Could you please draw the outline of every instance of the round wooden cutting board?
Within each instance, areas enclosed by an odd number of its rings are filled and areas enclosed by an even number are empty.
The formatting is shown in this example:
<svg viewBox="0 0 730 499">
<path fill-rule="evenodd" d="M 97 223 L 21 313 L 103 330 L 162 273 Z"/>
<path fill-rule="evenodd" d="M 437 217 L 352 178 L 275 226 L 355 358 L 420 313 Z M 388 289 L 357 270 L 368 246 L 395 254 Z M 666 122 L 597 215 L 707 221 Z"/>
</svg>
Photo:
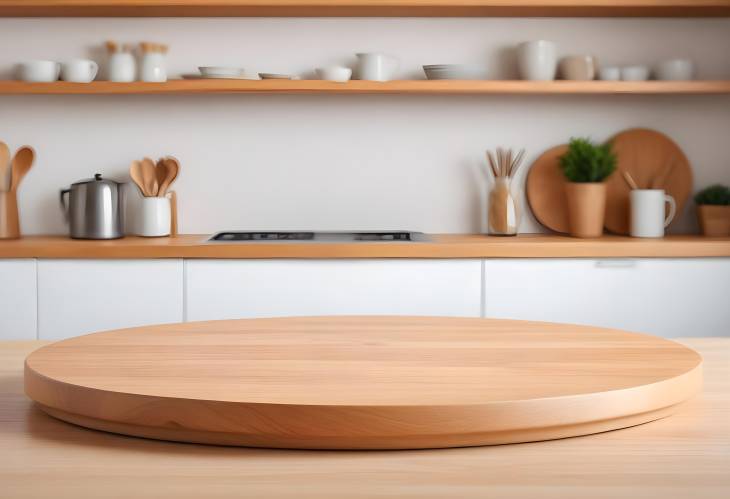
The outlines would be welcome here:
<svg viewBox="0 0 730 499">
<path fill-rule="evenodd" d="M 616 330 L 546 323 L 465 318 L 344 316 L 200 322 L 146 327 L 98 333 L 61 341 L 37 350 L 26 359 L 25 392 L 49 414 L 77 425 L 123 434 L 176 441 L 262 447 L 328 449 L 390 449 L 468 446 L 544 440 L 601 432 L 648 422 L 671 414 L 701 387 L 701 358 L 697 353 L 672 341 Z"/>
<path fill-rule="evenodd" d="M 568 233 L 570 229 L 568 215 L 568 210 L 565 192 L 566 179 L 559 167 L 559 159 L 568 149 L 568 145 L 560 145 L 547 150 L 534 162 L 529 171 L 526 183 L 526 194 L 531 209 L 536 219 L 544 226 L 556 232 L 563 233 Z"/>
<path fill-rule="evenodd" d="M 640 189 L 657 188 L 664 189 L 667 193 L 674 197 L 677 205 L 677 220 L 692 192 L 693 177 L 690 164 L 684 153 L 674 141 L 662 133 L 648 129 L 637 128 L 623 131 L 614 136 L 610 141 L 617 156 L 617 171 L 607 179 L 607 193 L 605 223 L 605 228 L 613 233 L 627 235 L 630 231 L 629 211 L 630 207 L 629 196 L 630 190 L 623 177 L 622 172 L 629 172 Z"/>
</svg>

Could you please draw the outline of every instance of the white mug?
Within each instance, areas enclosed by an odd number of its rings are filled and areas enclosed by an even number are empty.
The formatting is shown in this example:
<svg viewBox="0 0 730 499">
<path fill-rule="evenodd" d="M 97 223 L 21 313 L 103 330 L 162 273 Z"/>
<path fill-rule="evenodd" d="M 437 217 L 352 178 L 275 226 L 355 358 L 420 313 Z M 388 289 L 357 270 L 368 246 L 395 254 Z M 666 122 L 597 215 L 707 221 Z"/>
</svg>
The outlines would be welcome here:
<svg viewBox="0 0 730 499">
<path fill-rule="evenodd" d="M 521 43 L 517 49 L 517 58 L 518 66 L 521 78 L 525 80 L 540 81 L 554 80 L 556 75 L 557 65 L 557 46 L 552 42 L 544 40 L 538 40 Z"/>
<path fill-rule="evenodd" d="M 54 61 L 44 60 L 29 60 L 20 64 L 18 70 L 18 76 L 20 80 L 31 82 L 53 82 L 59 79 L 60 64 Z"/>
<path fill-rule="evenodd" d="M 71 82 L 88 83 L 94 80 L 99 68 L 98 64 L 94 61 L 87 59 L 74 59 L 62 64 L 61 71 L 61 79 L 65 81 Z"/>
<path fill-rule="evenodd" d="M 392 80 L 399 65 L 399 61 L 394 57 L 379 53 L 359 53 L 355 55 L 358 57 L 357 75 L 359 80 L 382 81 Z"/>
<path fill-rule="evenodd" d="M 144 197 L 141 201 L 137 214 L 137 234 L 146 237 L 156 237 L 169 236 L 171 232 L 171 206 L 170 199 L 166 197 Z"/>
<path fill-rule="evenodd" d="M 631 236 L 636 237 L 659 238 L 664 237 L 664 229 L 670 224 L 674 217 L 676 212 L 676 202 L 672 196 L 665 194 L 665 191 L 661 189 L 636 189 L 631 191 L 630 196 L 630 232 Z M 665 204 L 669 204 L 669 213 L 665 218 Z"/>
</svg>

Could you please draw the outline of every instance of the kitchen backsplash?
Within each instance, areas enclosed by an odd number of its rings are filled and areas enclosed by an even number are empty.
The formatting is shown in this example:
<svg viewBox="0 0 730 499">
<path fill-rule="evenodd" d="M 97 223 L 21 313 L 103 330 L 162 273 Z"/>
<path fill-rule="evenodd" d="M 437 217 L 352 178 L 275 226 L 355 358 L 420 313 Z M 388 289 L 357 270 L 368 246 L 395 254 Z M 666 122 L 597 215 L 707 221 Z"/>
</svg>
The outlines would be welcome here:
<svg viewBox="0 0 730 499">
<path fill-rule="evenodd" d="M 72 182 L 99 173 L 125 181 L 130 161 L 146 155 L 156 158 L 169 153 L 179 158 L 183 168 L 175 188 L 179 195 L 181 232 L 191 233 L 240 228 L 407 229 L 435 232 L 472 232 L 485 230 L 485 149 L 501 145 L 528 150 L 519 183 L 534 159 L 544 150 L 577 134 L 603 140 L 632 125 L 654 128 L 674 138 L 692 162 L 697 189 L 715 182 L 730 183 L 730 166 L 725 143 L 730 134 L 730 96 L 294 96 L 241 95 L 235 96 L 0 96 L 0 138 L 14 148 L 30 143 L 39 155 L 19 194 L 24 233 L 66 233 L 57 193 Z M 676 55 L 695 60 L 699 79 L 730 79 L 730 19 L 229 19 L 0 19 L 0 78 L 11 78 L 11 67 L 20 60 L 34 58 L 62 60 L 88 56 L 104 63 L 102 44 L 107 38 L 129 43 L 151 38 L 170 45 L 169 75 L 193 71 L 199 65 L 241 65 L 248 70 L 304 74 L 325 63 L 354 63 L 354 52 L 370 50 L 388 52 L 401 60 L 400 78 L 422 78 L 420 65 L 440 63 L 487 63 L 490 78 L 514 78 L 515 67 L 510 48 L 520 41 L 545 37 L 558 43 L 560 56 L 588 52 L 607 64 L 650 63 Z M 692 205 L 673 228 L 674 233 L 697 230 Z M 542 230 L 529 214 L 523 218 L 521 231 Z M 43 30 L 43 41 L 28 35 Z"/>
</svg>

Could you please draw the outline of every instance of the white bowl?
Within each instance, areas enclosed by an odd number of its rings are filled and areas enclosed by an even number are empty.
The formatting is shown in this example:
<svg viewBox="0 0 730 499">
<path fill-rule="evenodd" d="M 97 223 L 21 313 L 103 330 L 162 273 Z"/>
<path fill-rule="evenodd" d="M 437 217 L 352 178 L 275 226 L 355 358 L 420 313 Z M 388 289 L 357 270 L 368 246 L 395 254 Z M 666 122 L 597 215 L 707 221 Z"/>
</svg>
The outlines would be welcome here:
<svg viewBox="0 0 730 499">
<path fill-rule="evenodd" d="M 18 76 L 20 80 L 31 82 L 53 82 L 58 80 L 61 66 L 58 62 L 46 60 L 30 60 L 19 64 L 18 71 Z"/>
<path fill-rule="evenodd" d="M 326 66 L 328 67 L 316 68 L 315 71 L 319 79 L 337 82 L 346 82 L 350 80 L 352 75 L 352 69 L 344 66 Z"/>
<path fill-rule="evenodd" d="M 599 80 L 608 81 L 617 81 L 621 79 L 621 71 L 619 67 L 615 66 L 605 66 L 598 69 L 598 76 Z"/>
<path fill-rule="evenodd" d="M 660 62 L 655 69 L 655 76 L 657 80 L 680 81 L 684 81 L 693 80 L 695 71 L 694 65 L 692 61 L 688 59 L 673 59 Z"/>
<path fill-rule="evenodd" d="M 621 79 L 625 81 L 643 81 L 648 80 L 650 73 L 648 66 L 638 65 L 636 66 L 626 66 L 621 68 Z"/>
<path fill-rule="evenodd" d="M 441 65 L 426 65 L 422 67 L 426 75 L 427 79 L 432 80 L 453 79 L 458 80 L 476 80 L 485 79 L 486 75 L 486 71 L 483 67 L 474 65 L 454 64 L 445 64 Z"/>
<path fill-rule="evenodd" d="M 204 67 L 200 67 L 198 68 L 201 74 L 205 76 L 228 76 L 226 77 L 241 76 L 244 72 L 243 68 L 230 67 L 216 66 L 206 66 Z"/>
</svg>

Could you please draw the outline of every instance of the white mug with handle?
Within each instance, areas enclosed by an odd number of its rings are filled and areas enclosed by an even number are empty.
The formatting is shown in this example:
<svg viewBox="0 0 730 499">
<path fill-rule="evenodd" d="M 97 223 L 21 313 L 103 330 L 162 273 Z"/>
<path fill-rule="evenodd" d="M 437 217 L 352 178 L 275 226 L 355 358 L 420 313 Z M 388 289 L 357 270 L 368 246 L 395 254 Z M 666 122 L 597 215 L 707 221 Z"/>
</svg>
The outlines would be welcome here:
<svg viewBox="0 0 730 499">
<path fill-rule="evenodd" d="M 672 221 L 676 213 L 676 203 L 674 198 L 661 189 L 636 189 L 631 191 L 630 196 L 630 235 L 634 237 L 657 238 L 664 237 L 664 230 Z M 669 204 L 669 213 L 665 217 L 665 205 Z"/>
</svg>

